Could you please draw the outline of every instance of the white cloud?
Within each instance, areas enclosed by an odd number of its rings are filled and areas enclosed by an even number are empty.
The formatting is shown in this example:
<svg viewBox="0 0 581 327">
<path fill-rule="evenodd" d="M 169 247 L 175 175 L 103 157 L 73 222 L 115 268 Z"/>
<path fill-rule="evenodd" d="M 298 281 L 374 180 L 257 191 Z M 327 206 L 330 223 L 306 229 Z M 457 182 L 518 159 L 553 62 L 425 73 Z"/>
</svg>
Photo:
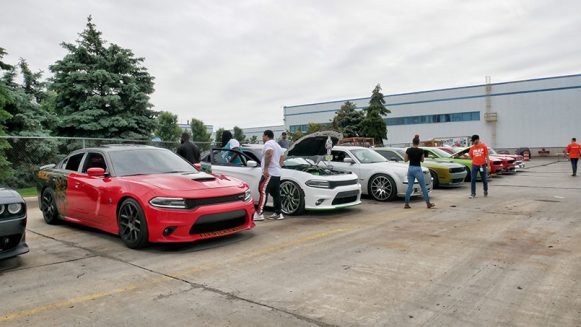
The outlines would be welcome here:
<svg viewBox="0 0 581 327">
<path fill-rule="evenodd" d="M 56 2 L 26 0 L 5 2 L 0 13 L 0 45 L 10 53 L 6 61 L 15 62 L 20 57 L 26 58 L 32 67 L 48 71 L 48 66 L 65 54 L 59 43 L 63 41 L 72 42 L 84 27 L 87 15 L 92 14 L 105 39 L 133 50 L 136 55 L 146 58 L 145 65 L 156 78 L 156 91 L 151 100 L 157 109 L 176 112 L 182 122 L 194 116 L 219 127 L 271 125 L 282 123 L 282 106 L 368 95 L 376 83 L 382 83 L 385 94 L 481 83 L 487 74 L 497 81 L 576 73 L 581 45 L 576 41 L 581 25 L 576 13 L 581 12 L 581 2 L 571 0 L 552 3 L 541 0 L 529 1 L 468 1 L 464 0 L 426 1 L 233 1 L 79 1 L 72 0 Z"/>
</svg>

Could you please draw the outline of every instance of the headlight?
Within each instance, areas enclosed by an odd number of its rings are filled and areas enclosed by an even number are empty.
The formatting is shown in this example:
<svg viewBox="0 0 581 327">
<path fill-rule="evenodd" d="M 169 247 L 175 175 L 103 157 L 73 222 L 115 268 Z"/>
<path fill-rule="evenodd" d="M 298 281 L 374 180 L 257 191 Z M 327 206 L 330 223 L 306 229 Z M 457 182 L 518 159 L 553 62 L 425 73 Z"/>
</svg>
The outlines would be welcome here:
<svg viewBox="0 0 581 327">
<path fill-rule="evenodd" d="M 0 205 L 0 215 L 4 213 L 5 210 L 5 206 L 4 205 Z"/>
<path fill-rule="evenodd" d="M 22 205 L 19 203 L 12 203 L 14 204 L 9 204 L 7 207 L 8 212 L 13 215 L 19 213 L 22 209 Z"/>
<path fill-rule="evenodd" d="M 330 188 L 330 184 L 329 181 L 319 180 L 310 180 L 305 183 L 305 184 L 310 187 L 319 188 Z"/>
<path fill-rule="evenodd" d="M 157 197 L 150 200 L 150 205 L 160 208 L 179 209 L 185 209 L 187 208 L 186 204 L 186 200 L 183 198 L 175 198 L 161 197 Z"/>
<path fill-rule="evenodd" d="M 246 190 L 244 194 L 244 202 L 251 202 L 252 200 L 252 192 L 250 190 Z"/>
</svg>

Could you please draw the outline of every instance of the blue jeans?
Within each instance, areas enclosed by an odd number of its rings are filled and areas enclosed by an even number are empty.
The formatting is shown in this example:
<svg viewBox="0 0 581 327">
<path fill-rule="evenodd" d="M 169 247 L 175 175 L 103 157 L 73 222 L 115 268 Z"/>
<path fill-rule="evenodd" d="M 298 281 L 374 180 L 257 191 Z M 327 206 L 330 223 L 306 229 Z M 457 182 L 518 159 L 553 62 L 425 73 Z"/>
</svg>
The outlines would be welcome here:
<svg viewBox="0 0 581 327">
<path fill-rule="evenodd" d="M 577 167 L 579 159 L 577 158 L 572 158 L 570 159 L 571 161 L 573 173 L 573 175 L 576 175 L 577 171 Z"/>
<path fill-rule="evenodd" d="M 480 166 L 476 165 L 472 165 L 471 176 L 471 195 L 476 195 L 476 183 L 478 174 L 479 172 L 482 180 L 484 192 L 488 192 L 487 171 L 487 165 L 482 165 Z M 481 166 L 484 169 L 480 170 Z"/>
<path fill-rule="evenodd" d="M 408 180 L 408 186 L 405 197 L 405 204 L 409 204 L 411 195 L 413 191 L 414 184 L 416 178 L 422 190 L 425 203 L 430 203 L 428 191 L 426 185 L 423 172 L 420 166 L 409 166 L 407 178 Z"/>
</svg>

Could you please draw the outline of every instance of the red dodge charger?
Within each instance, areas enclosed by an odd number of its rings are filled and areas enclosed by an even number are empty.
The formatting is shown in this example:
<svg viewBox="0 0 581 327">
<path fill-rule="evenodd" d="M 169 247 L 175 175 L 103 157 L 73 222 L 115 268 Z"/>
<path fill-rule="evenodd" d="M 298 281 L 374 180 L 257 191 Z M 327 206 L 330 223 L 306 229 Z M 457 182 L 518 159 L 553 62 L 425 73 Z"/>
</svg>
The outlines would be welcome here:
<svg viewBox="0 0 581 327">
<path fill-rule="evenodd" d="M 42 167 L 36 174 L 40 206 L 45 220 L 49 225 L 64 220 L 88 226 L 118 235 L 129 248 L 141 248 L 152 242 L 186 242 L 232 234 L 240 231 L 252 229 L 255 225 L 252 219 L 254 211 L 253 201 L 248 185 L 234 178 L 213 175 L 198 171 L 189 163 L 169 150 L 149 146 L 129 145 L 112 145 L 74 151 L 59 163 Z"/>
</svg>

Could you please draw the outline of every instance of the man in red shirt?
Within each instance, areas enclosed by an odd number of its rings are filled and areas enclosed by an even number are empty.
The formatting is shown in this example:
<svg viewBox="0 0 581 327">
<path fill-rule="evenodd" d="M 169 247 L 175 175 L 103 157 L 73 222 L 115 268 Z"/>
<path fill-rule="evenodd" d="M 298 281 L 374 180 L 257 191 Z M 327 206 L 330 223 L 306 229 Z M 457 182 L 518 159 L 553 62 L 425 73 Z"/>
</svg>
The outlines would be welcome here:
<svg viewBox="0 0 581 327">
<path fill-rule="evenodd" d="M 571 162 L 572 168 L 573 171 L 572 176 L 576 176 L 577 169 L 577 165 L 580 157 L 581 148 L 580 144 L 576 143 L 576 138 L 572 138 L 571 144 L 567 145 L 566 152 L 567 152 Z"/>
<path fill-rule="evenodd" d="M 479 135 L 473 135 L 471 139 L 473 144 L 469 151 L 469 155 L 472 159 L 471 182 L 471 194 L 469 198 L 472 199 L 476 197 L 476 184 L 478 173 L 480 173 L 483 185 L 484 194 L 485 198 L 488 194 L 487 169 L 490 162 L 488 149 L 486 145 L 480 142 Z"/>
</svg>

